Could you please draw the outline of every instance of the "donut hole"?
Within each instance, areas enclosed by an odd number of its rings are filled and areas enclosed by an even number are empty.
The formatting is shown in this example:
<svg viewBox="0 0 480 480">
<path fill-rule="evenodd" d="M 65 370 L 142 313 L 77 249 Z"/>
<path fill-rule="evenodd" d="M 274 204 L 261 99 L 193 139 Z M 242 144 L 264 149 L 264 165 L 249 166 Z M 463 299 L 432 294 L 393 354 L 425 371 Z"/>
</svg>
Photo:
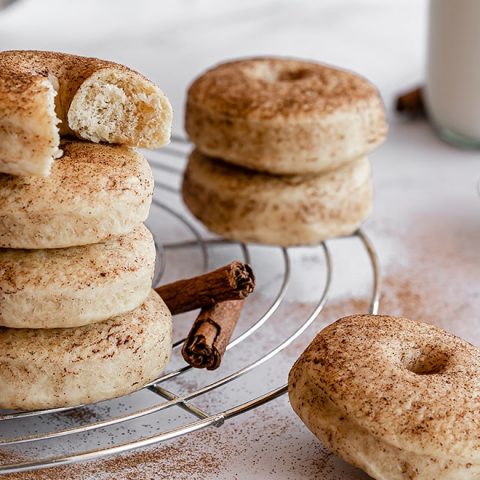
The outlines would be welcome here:
<svg viewBox="0 0 480 480">
<path fill-rule="evenodd" d="M 259 63 L 255 65 L 249 72 L 250 76 L 264 81 L 268 83 L 287 82 L 295 82 L 310 77 L 312 73 L 308 68 L 298 66 L 276 65 Z"/>
<path fill-rule="evenodd" d="M 450 355 L 446 352 L 433 347 L 425 347 L 420 349 L 416 349 L 403 357 L 402 361 L 406 369 L 417 375 L 430 375 L 439 374 L 445 371 L 449 361 Z"/>
<path fill-rule="evenodd" d="M 169 119 L 171 112 L 169 105 L 162 101 L 162 94 L 156 87 L 137 75 L 127 72 L 120 72 L 107 69 L 95 73 L 82 84 L 71 103 L 68 113 L 68 120 L 69 128 L 82 138 L 95 142 L 118 143 L 133 146 L 148 146 L 154 143 L 159 145 L 167 143 L 169 135 Z"/>
<path fill-rule="evenodd" d="M 310 71 L 304 68 L 298 68 L 300 69 L 288 70 L 280 71 L 277 76 L 277 80 L 281 82 L 292 82 L 304 79 L 309 77 L 311 73 Z"/>
</svg>

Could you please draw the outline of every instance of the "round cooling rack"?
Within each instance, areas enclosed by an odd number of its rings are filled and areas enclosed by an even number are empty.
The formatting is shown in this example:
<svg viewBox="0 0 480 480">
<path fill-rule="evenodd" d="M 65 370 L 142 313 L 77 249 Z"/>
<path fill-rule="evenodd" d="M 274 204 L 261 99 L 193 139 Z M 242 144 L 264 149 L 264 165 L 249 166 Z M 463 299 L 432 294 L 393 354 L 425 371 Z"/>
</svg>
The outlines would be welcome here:
<svg viewBox="0 0 480 480">
<path fill-rule="evenodd" d="M 172 358 L 168 368 L 158 379 L 132 395 L 91 405 L 31 412 L 0 411 L 0 474 L 20 472 L 97 459 L 160 443 L 211 426 L 220 427 L 228 420 L 276 399 L 287 392 L 286 380 L 291 362 L 284 357 L 289 346 L 300 341 L 304 348 L 309 340 L 299 338 L 316 320 L 325 306 L 331 289 L 334 271 L 331 247 L 345 241 L 353 242 L 363 258 L 359 266 L 373 277 L 369 313 L 378 313 L 381 281 L 378 259 L 372 244 L 364 232 L 360 230 L 347 239 L 337 239 L 309 248 L 283 248 L 248 245 L 212 237 L 184 209 L 179 194 L 181 176 L 190 146 L 185 140 L 175 137 L 171 145 L 161 150 L 146 153 L 154 170 L 156 189 L 148 225 L 154 235 L 157 248 L 157 264 L 154 283 L 165 282 L 198 274 L 238 258 L 252 264 L 257 276 L 257 288 L 246 303 L 242 318 L 220 368 L 213 372 L 193 369 L 184 362 L 180 353 L 182 342 L 196 313 L 175 316 L 175 340 Z M 291 308 L 300 297 L 302 308 Z"/>
</svg>

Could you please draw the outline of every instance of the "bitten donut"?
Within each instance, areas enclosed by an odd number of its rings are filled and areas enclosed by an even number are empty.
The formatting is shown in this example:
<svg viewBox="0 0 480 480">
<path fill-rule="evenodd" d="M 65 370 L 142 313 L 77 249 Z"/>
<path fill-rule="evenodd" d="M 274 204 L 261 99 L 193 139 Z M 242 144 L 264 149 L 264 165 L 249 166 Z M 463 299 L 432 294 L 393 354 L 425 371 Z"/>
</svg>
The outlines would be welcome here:
<svg viewBox="0 0 480 480">
<path fill-rule="evenodd" d="M 143 302 L 150 292 L 155 264 L 155 247 L 152 235 L 145 226 L 141 225 L 129 234 L 107 242 L 65 249 L 29 250 L 0 249 L 0 326 L 15 328 L 58 328 L 75 327 L 104 320 L 135 309 Z"/>
<path fill-rule="evenodd" d="M 48 175 L 53 159 L 60 156 L 59 135 L 69 134 L 95 142 L 107 142 L 147 148 L 159 147 L 169 142 L 172 117 L 172 110 L 168 100 L 154 84 L 140 74 L 114 62 L 59 53 L 36 51 L 0 51 L 0 172 L 18 175 Z"/>
<path fill-rule="evenodd" d="M 343 318 L 321 332 L 296 362 L 289 375 L 289 396 L 293 408 L 307 426 L 329 449 L 378 480 L 463 480 L 480 478 L 480 419 L 479 415 L 480 367 L 480 349 L 436 327 L 407 319 L 384 316 L 359 315 Z"/>
<path fill-rule="evenodd" d="M 152 290 L 143 304 L 131 312 L 103 322 L 76 328 L 41 330 L 0 328 L 0 409 L 11 409 L 30 410 L 72 406 L 97 402 L 131 393 L 157 378 L 168 362 L 172 345 L 171 331 L 172 327 L 171 315 L 161 298 Z"/>
<path fill-rule="evenodd" d="M 352 73 L 317 63 L 298 60 L 277 58 L 254 58 L 225 63 L 212 68 L 195 80 L 189 89 L 186 107 L 186 129 L 191 139 L 204 154 L 252 169 L 277 174 L 300 174 L 324 172 L 363 156 L 384 140 L 387 129 L 383 105 L 377 89 L 365 79 Z"/>
<path fill-rule="evenodd" d="M 139 153 L 127 147 L 72 141 L 65 141 L 62 146 L 65 155 L 55 163 L 50 177 L 17 177 L 0 174 L 0 248 L 44 249 L 77 246 L 99 242 L 130 232 L 147 218 L 152 197 L 154 184 L 152 172 L 147 160 Z"/>
<path fill-rule="evenodd" d="M 369 161 L 365 158 L 359 159 L 334 171 L 315 176 L 274 176 L 254 172 L 206 157 L 196 149 L 191 155 L 185 172 L 182 190 L 184 202 L 193 214 L 212 231 L 226 238 L 239 241 L 286 246 L 316 244 L 329 238 L 353 233 L 366 218 L 372 209 L 372 187 Z"/>
</svg>

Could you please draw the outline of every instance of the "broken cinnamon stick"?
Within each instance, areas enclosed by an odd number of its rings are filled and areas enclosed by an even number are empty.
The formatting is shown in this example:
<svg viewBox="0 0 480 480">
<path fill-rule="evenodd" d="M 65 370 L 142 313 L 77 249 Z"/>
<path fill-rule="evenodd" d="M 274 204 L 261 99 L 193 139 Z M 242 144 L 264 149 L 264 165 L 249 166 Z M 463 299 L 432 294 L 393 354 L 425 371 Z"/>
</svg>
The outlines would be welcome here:
<svg viewBox="0 0 480 480">
<path fill-rule="evenodd" d="M 156 292 L 160 295 L 173 315 L 201 308 L 212 306 L 218 303 L 231 300 L 240 300 L 244 299 L 254 290 L 255 284 L 255 278 L 252 270 L 249 265 L 238 261 L 233 262 L 216 270 L 188 279 L 184 279 L 156 288 Z"/>
<path fill-rule="evenodd" d="M 424 116 L 426 113 L 425 106 L 424 102 L 423 87 L 418 87 L 413 90 L 411 90 L 397 97 L 396 104 L 395 108 L 397 112 L 407 114 L 411 116 Z"/>
<path fill-rule="evenodd" d="M 205 368 L 208 370 L 215 370 L 221 365 L 222 358 L 239 318 L 244 304 L 244 300 L 233 300 L 219 303 L 209 307 L 203 308 L 195 321 L 182 349 L 182 355 L 187 363 L 196 368 Z"/>
</svg>

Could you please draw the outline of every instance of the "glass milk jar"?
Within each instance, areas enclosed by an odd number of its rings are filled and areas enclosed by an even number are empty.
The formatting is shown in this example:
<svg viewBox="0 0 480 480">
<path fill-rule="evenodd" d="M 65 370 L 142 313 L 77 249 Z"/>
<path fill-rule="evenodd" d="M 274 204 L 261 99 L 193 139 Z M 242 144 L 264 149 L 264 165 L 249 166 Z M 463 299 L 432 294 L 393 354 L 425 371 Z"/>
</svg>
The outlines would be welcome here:
<svg viewBox="0 0 480 480">
<path fill-rule="evenodd" d="M 480 148 L 480 0 L 430 0 L 427 63 L 426 102 L 429 116 L 441 137 L 450 142 L 462 146 Z"/>
</svg>

